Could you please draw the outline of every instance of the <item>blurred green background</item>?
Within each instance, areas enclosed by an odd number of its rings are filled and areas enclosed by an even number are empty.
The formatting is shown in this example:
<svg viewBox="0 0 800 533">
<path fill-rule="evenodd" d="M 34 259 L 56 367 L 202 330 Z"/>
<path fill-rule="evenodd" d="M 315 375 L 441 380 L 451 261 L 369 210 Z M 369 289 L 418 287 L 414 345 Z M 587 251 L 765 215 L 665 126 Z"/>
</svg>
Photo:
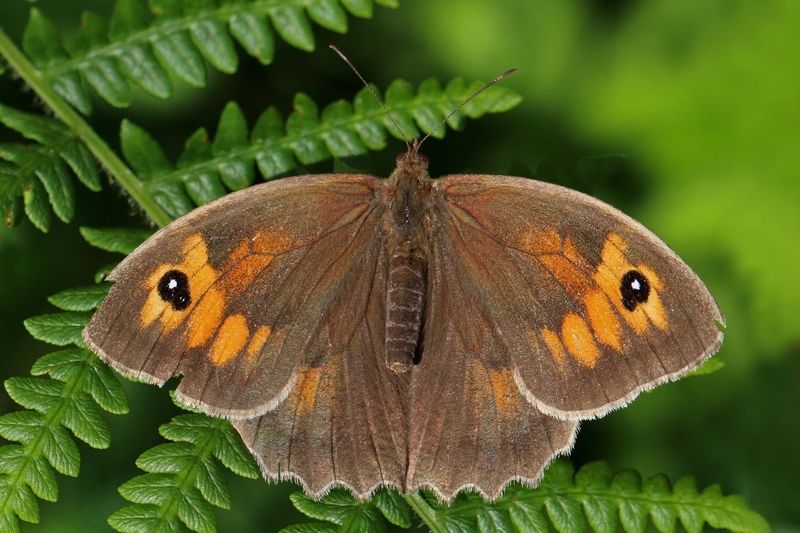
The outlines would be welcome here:
<svg viewBox="0 0 800 533">
<path fill-rule="evenodd" d="M 376 8 L 373 20 L 350 19 L 350 32 L 344 36 L 316 29 L 318 49 L 309 55 L 279 41 L 274 64 L 266 68 L 242 53 L 239 73 L 228 77 L 211 70 L 207 89 L 198 90 L 179 84 L 177 94 L 166 102 L 143 96 L 128 110 L 116 110 L 98 100 L 91 122 L 116 149 L 120 118 L 127 117 L 148 128 L 176 157 L 185 138 L 200 125 L 213 129 L 225 103 L 232 99 L 240 103 L 251 121 L 269 104 L 289 112 L 293 93 L 305 91 L 321 104 L 353 96 L 361 87 L 349 69 L 323 45 L 339 44 L 367 78 L 382 87 L 398 76 L 417 83 L 428 77 L 489 79 L 512 65 L 521 71 L 502 83 L 522 94 L 524 103 L 510 112 L 469 123 L 466 130 L 426 144 L 434 175 L 458 172 L 522 174 L 567 185 L 600 197 L 639 219 L 668 242 L 705 280 L 729 320 L 726 340 L 718 356 L 727 364 L 720 372 L 661 387 L 603 419 L 584 424 L 572 457 L 577 464 L 600 459 L 647 474 L 696 475 L 700 486 L 720 482 L 725 492 L 740 493 L 780 531 L 800 531 L 800 96 L 800 1 L 668 0 L 637 2 L 622 0 L 428 0 L 402 0 L 399 10 Z M 35 358 L 49 349 L 27 336 L 21 320 L 51 310 L 45 297 L 64 288 L 88 283 L 97 267 L 113 259 L 83 244 L 77 226 L 141 225 L 145 222 L 114 184 L 98 195 L 79 190 L 76 221 L 69 225 L 58 223 L 44 236 L 25 221 L 15 229 L 0 229 L 0 334 L 4 342 L 0 364 L 2 377 L 26 374 Z M 156 428 L 176 412 L 164 390 L 127 383 L 132 414 L 110 418 L 114 443 L 109 451 L 97 451 L 82 445 L 82 467 L 79 479 L 59 477 L 60 502 L 42 505 L 42 523 L 25 531 L 90 531 L 106 529 L 105 518 L 124 503 L 114 489 L 137 473 L 133 462 L 139 453 L 160 441 Z M 300 520 L 286 496 L 296 487 L 232 478 L 233 511 L 218 513 L 219 531 L 264 531 Z M 52 0 L 34 2 L 67 33 L 75 30 L 80 11 L 89 8 L 108 16 L 113 4 L 104 0 Z M 0 24 L 18 44 L 32 1 L 0 0 Z M 0 102 L 26 109 L 36 108 L 35 98 L 8 74 L 0 79 Z M 402 144 L 396 141 L 387 151 L 371 156 L 367 166 L 375 173 L 387 175 Z M 16 408 L 4 393 L 0 395 L 0 413 Z"/>
</svg>

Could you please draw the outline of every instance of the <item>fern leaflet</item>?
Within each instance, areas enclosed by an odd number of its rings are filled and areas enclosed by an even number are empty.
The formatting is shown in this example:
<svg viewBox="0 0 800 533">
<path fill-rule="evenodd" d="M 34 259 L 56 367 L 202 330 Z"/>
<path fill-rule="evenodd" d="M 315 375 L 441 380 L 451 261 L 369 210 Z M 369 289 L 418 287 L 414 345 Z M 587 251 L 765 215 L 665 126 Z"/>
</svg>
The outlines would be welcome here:
<svg viewBox="0 0 800 533">
<path fill-rule="evenodd" d="M 274 31 L 289 44 L 306 51 L 314 50 L 315 41 L 310 21 L 335 32 L 344 33 L 348 27 L 347 13 L 359 17 L 371 17 L 374 4 L 395 8 L 397 0 L 252 0 L 239 2 L 151 0 L 146 4 L 140 0 L 117 0 L 109 20 L 90 12 L 85 13 L 76 34 L 63 45 L 55 25 L 38 9 L 33 9 L 23 37 L 23 49 L 48 83 L 64 98 L 85 115 L 92 110 L 89 86 L 114 107 L 124 107 L 131 104 L 133 83 L 155 97 L 168 98 L 173 92 L 171 76 L 195 87 L 205 86 L 207 62 L 224 73 L 236 72 L 238 61 L 234 40 L 248 53 L 265 65 L 272 62 L 275 51 Z"/>
<path fill-rule="evenodd" d="M 24 204 L 24 211 L 32 223 L 40 230 L 47 232 L 51 222 L 51 209 L 62 222 L 69 222 L 73 216 L 75 204 L 72 174 L 90 190 L 97 191 L 101 188 L 100 177 L 95 163 L 90 153 L 82 141 L 60 122 L 51 118 L 28 113 L 0 104 L 0 123 L 33 141 L 36 144 L 0 143 L 0 160 L 6 163 L 0 167 L 0 211 L 8 226 L 14 225 L 19 219 L 20 203 Z"/>
<path fill-rule="evenodd" d="M 396 81 L 386 91 L 386 105 L 404 132 L 396 132 L 391 122 L 374 97 L 366 88 L 359 92 L 352 104 L 342 101 L 328 105 L 320 113 L 316 104 L 305 94 L 297 94 L 294 103 L 294 110 L 285 122 L 275 108 L 269 108 L 261 114 L 250 132 L 240 107 L 234 103 L 227 104 L 220 118 L 215 137 L 211 139 L 205 129 L 198 129 L 186 142 L 185 149 L 175 165 L 171 164 L 155 140 L 144 130 L 130 121 L 124 121 L 120 130 L 123 155 L 140 178 L 146 190 L 169 215 L 175 218 L 232 190 L 239 190 L 254 182 L 257 170 L 265 180 L 284 175 L 302 165 L 310 165 L 333 157 L 342 158 L 364 154 L 369 150 L 379 150 L 385 147 L 389 131 L 397 137 L 410 139 L 419 135 L 420 130 L 442 138 L 444 130 L 434 130 L 449 112 L 481 86 L 481 82 L 468 84 L 456 78 L 443 89 L 436 80 L 426 80 L 415 90 L 408 82 Z M 476 118 L 484 114 L 506 111 L 520 102 L 520 97 L 505 87 L 492 87 L 470 102 L 447 122 L 451 128 L 461 128 L 464 116 Z"/>
</svg>

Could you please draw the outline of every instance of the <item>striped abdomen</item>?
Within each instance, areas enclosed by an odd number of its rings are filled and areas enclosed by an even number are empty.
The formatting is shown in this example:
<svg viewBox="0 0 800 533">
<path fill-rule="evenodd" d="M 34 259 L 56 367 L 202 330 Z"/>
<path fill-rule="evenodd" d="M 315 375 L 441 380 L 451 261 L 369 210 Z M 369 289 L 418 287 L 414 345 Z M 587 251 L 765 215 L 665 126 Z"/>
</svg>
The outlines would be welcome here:
<svg viewBox="0 0 800 533">
<path fill-rule="evenodd" d="M 406 242 L 400 245 L 390 259 L 387 294 L 386 330 L 385 341 L 387 367 L 397 374 L 411 369 L 419 340 L 426 285 L 426 260 L 422 251 L 411 249 L 410 243 Z"/>
</svg>

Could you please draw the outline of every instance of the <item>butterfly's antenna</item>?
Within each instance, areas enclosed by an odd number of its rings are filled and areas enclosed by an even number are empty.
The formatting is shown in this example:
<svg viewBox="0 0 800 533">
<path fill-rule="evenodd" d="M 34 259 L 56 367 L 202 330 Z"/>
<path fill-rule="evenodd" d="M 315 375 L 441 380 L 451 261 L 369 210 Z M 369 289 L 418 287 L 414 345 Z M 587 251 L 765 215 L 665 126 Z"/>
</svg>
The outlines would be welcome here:
<svg viewBox="0 0 800 533">
<path fill-rule="evenodd" d="M 406 144 L 407 149 L 411 151 L 411 146 L 410 146 L 406 135 L 395 118 L 389 110 L 373 86 L 369 84 L 366 80 L 345 54 L 334 45 L 330 44 L 329 46 L 354 72 L 376 99 L 391 122 L 402 136 Z"/>
<path fill-rule="evenodd" d="M 461 110 L 465 106 L 474 99 L 488 89 L 497 83 L 518 70 L 517 68 L 510 68 L 499 75 L 484 85 L 476 91 L 449 113 L 441 123 L 427 134 L 417 143 L 415 143 L 418 147 L 428 139 L 432 135 L 446 124 L 448 120 Z"/>
</svg>

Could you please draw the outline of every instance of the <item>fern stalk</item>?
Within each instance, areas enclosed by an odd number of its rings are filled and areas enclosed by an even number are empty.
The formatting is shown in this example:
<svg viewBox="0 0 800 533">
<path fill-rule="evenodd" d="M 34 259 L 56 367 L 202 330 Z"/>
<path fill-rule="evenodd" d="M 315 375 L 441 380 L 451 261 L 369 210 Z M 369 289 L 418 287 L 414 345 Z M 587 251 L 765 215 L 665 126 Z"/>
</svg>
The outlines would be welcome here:
<svg viewBox="0 0 800 533">
<path fill-rule="evenodd" d="M 420 494 L 419 492 L 404 494 L 404 499 L 414 511 L 416 514 L 429 529 L 431 533 L 449 533 L 445 527 L 440 527 L 439 522 L 436 517 L 436 512 L 425 500 Z"/>
<path fill-rule="evenodd" d="M 161 227 L 169 223 L 172 219 L 155 201 L 148 193 L 142 184 L 127 166 L 81 117 L 51 86 L 43 77 L 39 71 L 13 42 L 0 27 L 0 53 L 23 80 L 36 94 L 86 145 L 103 166 L 133 199 L 154 223 Z"/>
</svg>

